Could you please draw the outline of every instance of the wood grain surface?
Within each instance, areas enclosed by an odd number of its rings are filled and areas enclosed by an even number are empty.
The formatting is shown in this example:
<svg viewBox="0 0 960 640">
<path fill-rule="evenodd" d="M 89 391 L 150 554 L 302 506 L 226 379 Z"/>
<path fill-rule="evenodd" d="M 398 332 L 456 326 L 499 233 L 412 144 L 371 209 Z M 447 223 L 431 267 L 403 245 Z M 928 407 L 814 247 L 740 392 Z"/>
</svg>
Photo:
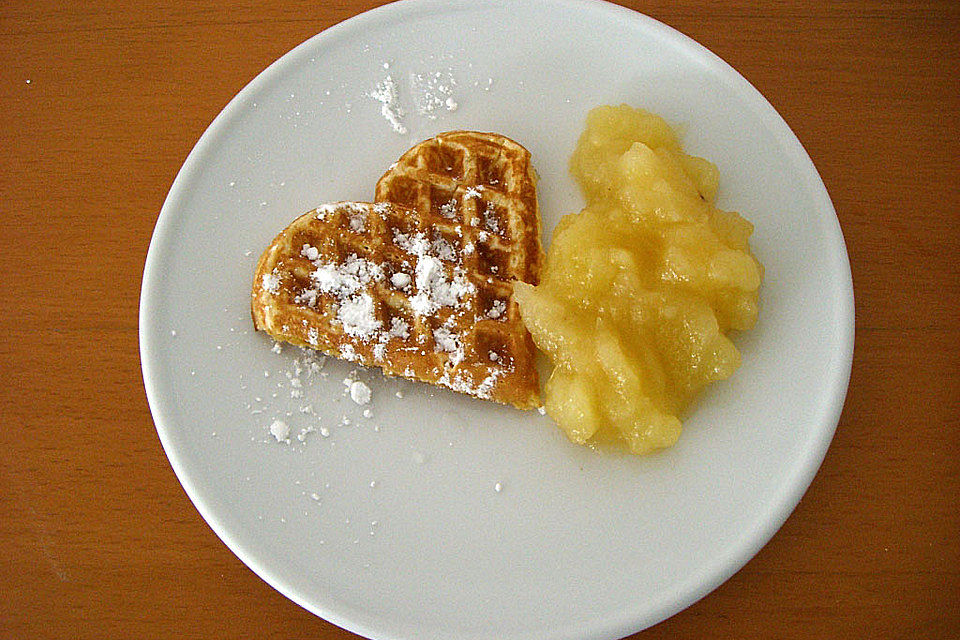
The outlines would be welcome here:
<svg viewBox="0 0 960 640">
<path fill-rule="evenodd" d="M 325 28 L 380 3 L 367 1 L 303 2 L 64 2 L 8 0 L 0 5 L 0 186 L 4 229 L 0 230 L 0 375 L 0 638 L 356 638 L 288 601 L 253 574 L 216 538 L 186 497 L 162 452 L 146 402 L 138 359 L 137 308 L 143 263 L 158 211 L 179 167 L 204 129 L 235 93 L 278 56 Z M 712 594 L 639 638 L 943 638 L 960 636 L 960 269 L 960 2 L 653 0 L 625 3 L 692 36 L 733 65 L 771 101 L 803 141 L 832 195 L 849 248 L 856 293 L 856 348 L 849 394 L 835 439 L 811 488 L 782 529 L 752 561 Z"/>
</svg>

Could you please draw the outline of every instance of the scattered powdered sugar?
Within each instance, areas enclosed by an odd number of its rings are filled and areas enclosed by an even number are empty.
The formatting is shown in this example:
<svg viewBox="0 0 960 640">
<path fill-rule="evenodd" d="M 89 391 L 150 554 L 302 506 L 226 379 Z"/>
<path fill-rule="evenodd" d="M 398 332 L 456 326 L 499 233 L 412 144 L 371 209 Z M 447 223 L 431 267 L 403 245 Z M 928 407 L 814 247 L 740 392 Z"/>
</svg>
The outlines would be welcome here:
<svg viewBox="0 0 960 640">
<path fill-rule="evenodd" d="M 432 253 L 441 259 L 452 262 L 457 260 L 457 254 L 453 245 L 448 241 L 442 237 L 438 237 L 432 242 L 431 247 Z"/>
<path fill-rule="evenodd" d="M 454 97 L 454 92 L 457 85 L 457 81 L 450 70 L 439 70 L 434 72 L 424 73 L 411 73 L 410 80 L 415 96 L 415 102 L 418 113 L 430 119 L 436 119 L 438 112 L 445 111 L 454 111 L 460 106 Z"/>
<path fill-rule="evenodd" d="M 452 70 L 448 68 L 434 71 L 413 73 L 409 73 L 409 88 L 417 113 L 431 120 L 436 119 L 440 113 L 456 111 L 460 106 L 455 96 L 455 90 L 458 84 Z M 389 73 L 366 95 L 380 103 L 381 116 L 387 121 L 396 134 L 405 135 L 408 131 L 404 118 L 406 114 L 401 104 L 401 94 L 399 84 Z M 386 62 L 382 65 L 384 70 L 390 70 L 390 64 Z"/>
<path fill-rule="evenodd" d="M 350 362 L 355 362 L 358 358 L 354 345 L 347 343 L 340 346 L 340 350 L 339 354 L 339 358 Z"/>
<path fill-rule="evenodd" d="M 359 257 L 355 254 L 350 254 L 343 263 L 338 264 L 320 261 L 319 258 L 314 264 L 316 270 L 309 275 L 322 292 L 332 294 L 338 297 L 350 296 L 374 282 L 384 279 L 382 267 L 375 263 Z"/>
<path fill-rule="evenodd" d="M 392 337 L 398 338 L 405 340 L 409 338 L 410 330 L 409 324 L 403 319 L 395 316 L 391 318 L 391 326 L 389 330 L 389 335 Z"/>
<path fill-rule="evenodd" d="M 499 222 L 496 216 L 496 210 L 494 204 L 488 202 L 483 215 L 486 226 L 493 232 L 499 234 L 500 230 L 499 226 Z"/>
<path fill-rule="evenodd" d="M 454 198 L 440 205 L 439 212 L 442 217 L 449 219 L 453 219 L 457 213 L 458 202 L 456 198 Z"/>
<path fill-rule="evenodd" d="M 297 440 L 301 442 L 305 442 L 306 438 L 307 438 L 308 434 L 315 432 L 317 430 L 312 426 L 308 426 L 301 429 L 297 436 Z"/>
<path fill-rule="evenodd" d="M 481 88 L 485 91 L 489 91 L 492 86 L 494 81 L 492 77 L 488 77 L 484 82 L 483 80 L 483 86 L 481 87 L 481 81 L 479 78 L 472 83 L 474 87 Z"/>
<path fill-rule="evenodd" d="M 449 322 L 433 331 L 433 335 L 435 343 L 435 350 L 450 353 L 448 361 L 450 366 L 455 366 L 464 360 L 464 348 L 459 335 L 450 329 Z"/>
<path fill-rule="evenodd" d="M 486 315 L 492 319 L 498 319 L 505 313 L 506 309 L 506 303 L 502 300 L 495 300 L 492 304 Z"/>
<path fill-rule="evenodd" d="M 393 239 L 394 243 L 405 252 L 416 255 L 425 254 L 429 248 L 429 241 L 424 233 L 410 234 L 406 234 L 394 229 Z"/>
<path fill-rule="evenodd" d="M 489 375 L 474 389 L 474 393 L 481 398 L 488 399 L 495 385 L 498 378 L 504 373 L 502 369 L 495 370 Z"/>
<path fill-rule="evenodd" d="M 381 103 L 381 114 L 386 121 L 390 124 L 395 133 L 402 135 L 407 133 L 407 129 L 402 120 L 404 113 L 399 103 L 398 89 L 391 75 L 387 75 L 382 81 L 377 84 L 375 90 L 367 95 Z"/>
<path fill-rule="evenodd" d="M 505 372 L 501 369 L 495 369 L 477 385 L 471 373 L 463 371 L 458 372 L 451 380 L 449 372 L 445 372 L 443 376 L 438 380 L 438 384 L 445 386 L 459 392 L 479 397 L 485 399 L 489 399 L 492 391 L 497 381 Z"/>
<path fill-rule="evenodd" d="M 391 282 L 396 288 L 401 289 L 405 288 L 411 283 L 411 279 L 409 275 L 405 273 L 401 272 L 396 272 L 391 277 Z"/>
<path fill-rule="evenodd" d="M 365 212 L 360 213 L 356 212 L 352 212 L 349 218 L 349 222 L 351 230 L 356 233 L 364 233 L 366 230 L 366 217 Z"/>
<path fill-rule="evenodd" d="M 273 273 L 272 273 L 262 275 L 261 285 L 264 290 L 273 295 L 279 294 L 280 282 L 280 277 Z"/>
<path fill-rule="evenodd" d="M 324 220 L 331 214 L 335 213 L 341 206 L 339 203 L 326 203 L 321 205 L 314 210 L 317 219 Z"/>
</svg>

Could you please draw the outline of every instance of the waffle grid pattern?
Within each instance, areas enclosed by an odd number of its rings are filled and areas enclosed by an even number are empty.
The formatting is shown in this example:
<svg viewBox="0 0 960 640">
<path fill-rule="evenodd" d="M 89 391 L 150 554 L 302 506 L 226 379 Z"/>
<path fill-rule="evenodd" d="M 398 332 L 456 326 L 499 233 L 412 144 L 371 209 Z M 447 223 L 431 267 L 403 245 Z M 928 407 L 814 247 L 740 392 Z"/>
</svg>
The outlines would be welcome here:
<svg viewBox="0 0 960 640">
<path fill-rule="evenodd" d="M 376 189 L 376 202 L 392 202 L 429 216 L 444 228 L 449 221 L 460 226 L 465 243 L 472 244 L 477 252 L 463 256 L 470 270 L 505 283 L 513 279 L 537 284 L 543 258 L 539 240 L 540 228 L 536 197 L 536 182 L 530 163 L 530 154 L 525 148 L 504 136 L 474 132 L 457 131 L 438 135 L 411 148 L 379 180 Z"/>
<path fill-rule="evenodd" d="M 513 266 L 506 260 L 484 259 L 464 249 L 481 231 L 476 228 L 472 231 L 438 213 L 420 213 L 393 204 L 337 203 L 305 214 L 280 234 L 261 259 L 253 292 L 254 324 L 276 338 L 359 363 L 382 367 L 386 373 L 446 386 L 462 392 L 525 408 L 539 404 L 531 340 L 520 320 L 517 305 L 511 301 L 512 287 L 509 283 L 476 271 L 481 263 L 501 273 L 512 273 Z M 319 264 L 344 264 L 352 255 L 379 267 L 379 274 L 364 286 L 374 303 L 373 314 L 381 327 L 375 335 L 363 337 L 347 335 L 336 317 L 341 300 L 332 294 L 304 295 L 317 289 L 312 274 Z M 397 245 L 420 234 L 431 242 L 430 254 L 441 259 L 445 279 L 450 282 L 459 275 L 473 285 L 456 307 L 442 306 L 432 315 L 415 314 L 411 305 L 418 257 Z M 444 346 L 443 336 L 455 335 L 462 349 L 459 361 Z M 395 287 L 393 275 L 405 273 L 412 283 Z M 273 292 L 263 286 L 262 278 L 266 274 L 276 278 Z M 315 248 L 317 255 L 303 256 L 304 246 Z M 405 327 L 407 331 L 389 332 L 393 326 Z"/>
</svg>

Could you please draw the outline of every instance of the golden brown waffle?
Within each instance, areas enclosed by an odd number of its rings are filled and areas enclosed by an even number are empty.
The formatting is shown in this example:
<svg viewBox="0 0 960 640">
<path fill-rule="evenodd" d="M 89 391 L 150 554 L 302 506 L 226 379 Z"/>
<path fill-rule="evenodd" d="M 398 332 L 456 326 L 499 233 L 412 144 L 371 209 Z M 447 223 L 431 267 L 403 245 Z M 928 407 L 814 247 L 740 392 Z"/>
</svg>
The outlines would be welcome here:
<svg viewBox="0 0 960 640">
<path fill-rule="evenodd" d="M 512 285 L 482 271 L 513 269 L 511 259 L 481 258 L 486 248 L 476 237 L 477 229 L 432 213 L 425 214 L 386 202 L 382 203 L 338 203 L 323 206 L 298 218 L 273 241 L 258 262 L 252 294 L 253 325 L 276 339 L 311 348 L 357 363 L 380 367 L 387 373 L 440 385 L 465 393 L 526 409 L 539 406 L 539 387 L 534 366 L 534 346 L 520 319 L 518 307 L 511 299 Z"/>
<path fill-rule="evenodd" d="M 375 198 L 376 202 L 391 202 L 413 209 L 440 221 L 444 225 L 461 225 L 465 242 L 471 242 L 476 248 L 476 268 L 482 274 L 512 290 L 511 279 L 537 284 L 544 257 L 540 237 L 540 219 L 536 193 L 536 177 L 531 164 L 529 151 L 514 141 L 499 134 L 455 130 L 423 141 L 406 152 L 377 182 Z"/>
</svg>

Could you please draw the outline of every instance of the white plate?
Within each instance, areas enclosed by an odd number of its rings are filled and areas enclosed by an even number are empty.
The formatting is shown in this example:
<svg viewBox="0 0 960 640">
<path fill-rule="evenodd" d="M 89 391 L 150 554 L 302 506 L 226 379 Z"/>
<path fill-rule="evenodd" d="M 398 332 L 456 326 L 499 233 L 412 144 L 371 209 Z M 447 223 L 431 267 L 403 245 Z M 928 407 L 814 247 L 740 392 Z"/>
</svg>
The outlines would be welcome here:
<svg viewBox="0 0 960 640">
<path fill-rule="evenodd" d="M 374 638 L 617 638 L 655 623 L 691 604 L 733 574 L 772 536 L 799 500 L 824 456 L 837 422 L 849 376 L 853 339 L 852 287 L 842 235 L 826 190 L 803 148 L 773 108 L 734 70 L 690 39 L 641 14 L 596 2 L 476 2 L 402 1 L 348 20 L 299 46 L 259 75 L 218 116 L 186 160 L 161 211 L 145 266 L 139 332 L 146 390 L 161 441 L 187 494 L 216 533 L 258 575 L 301 606 L 347 629 Z M 741 211 L 757 226 L 752 245 L 767 269 L 758 328 L 738 339 L 745 363 L 732 380 L 712 387 L 688 418 L 679 444 L 660 455 L 642 458 L 603 454 L 569 444 L 548 418 L 365 372 L 374 393 L 369 420 L 343 393 L 342 379 L 354 367 L 330 360 L 324 378 L 302 374 L 304 398 L 291 398 L 294 348 L 272 354 L 270 340 L 252 331 L 247 299 L 255 260 L 274 235 L 300 213 L 328 200 L 371 199 L 375 180 L 408 146 L 439 132 L 458 128 L 500 131 L 530 148 L 538 171 L 546 240 L 560 216 L 582 206 L 565 166 L 591 106 L 624 102 L 651 110 L 684 128 L 686 148 L 719 164 L 723 207 Z M 408 135 L 395 134 L 369 94 L 389 74 L 397 82 Z M 449 86 L 456 110 L 442 106 L 429 118 L 417 112 L 417 76 Z M 294 429 L 324 425 L 331 433 L 278 444 L 266 428 L 278 416 Z M 299 412 L 310 403 L 319 417 Z"/>
</svg>

